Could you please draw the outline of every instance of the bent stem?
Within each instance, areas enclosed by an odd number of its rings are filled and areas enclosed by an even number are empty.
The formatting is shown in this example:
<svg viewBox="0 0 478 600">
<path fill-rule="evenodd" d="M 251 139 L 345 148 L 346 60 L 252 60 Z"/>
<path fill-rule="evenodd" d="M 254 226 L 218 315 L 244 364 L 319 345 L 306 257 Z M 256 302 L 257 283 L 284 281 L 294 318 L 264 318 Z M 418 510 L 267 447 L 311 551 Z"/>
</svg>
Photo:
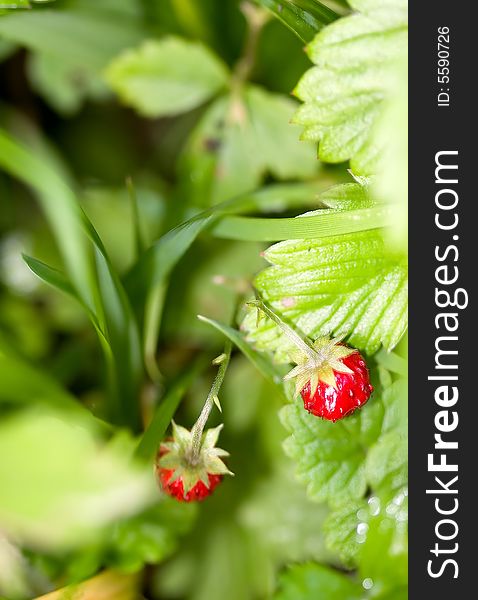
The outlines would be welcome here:
<svg viewBox="0 0 478 600">
<path fill-rule="evenodd" d="M 288 325 L 260 299 L 256 299 L 247 303 L 249 306 L 254 307 L 261 311 L 274 322 L 295 346 L 307 356 L 311 359 L 315 359 L 317 352 L 298 334 Z"/>
<path fill-rule="evenodd" d="M 225 345 L 223 354 L 213 361 L 213 364 L 220 364 L 219 368 L 201 412 L 197 420 L 192 429 L 192 445 L 191 460 L 193 463 L 199 459 L 202 436 L 203 432 L 211 411 L 214 404 L 219 405 L 218 396 L 230 359 L 232 345 L 229 339 Z"/>
</svg>

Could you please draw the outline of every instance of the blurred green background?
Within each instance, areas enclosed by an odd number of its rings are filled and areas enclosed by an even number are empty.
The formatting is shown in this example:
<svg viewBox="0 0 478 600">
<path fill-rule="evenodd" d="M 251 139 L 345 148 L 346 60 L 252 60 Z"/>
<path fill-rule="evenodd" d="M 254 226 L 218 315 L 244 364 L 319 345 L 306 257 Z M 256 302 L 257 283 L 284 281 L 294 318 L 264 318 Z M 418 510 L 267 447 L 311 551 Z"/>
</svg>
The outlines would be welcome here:
<svg viewBox="0 0 478 600">
<path fill-rule="evenodd" d="M 313 598 L 316 580 L 325 600 L 359 600 L 364 588 L 338 573 L 354 565 L 338 543 L 326 543 L 328 507 L 307 499 L 305 487 L 294 478 L 295 467 L 281 447 L 288 434 L 277 416 L 286 398 L 266 376 L 280 371 L 252 351 L 252 361 L 235 349 L 220 396 L 223 412 L 213 411 L 209 426 L 225 423 L 219 445 L 231 453 L 228 464 L 236 477 L 227 477 L 211 498 L 200 505 L 181 504 L 160 494 L 152 475 L 155 450 L 172 417 L 186 427 L 192 426 L 206 398 L 216 370 L 210 363 L 223 350 L 224 336 L 196 317 L 200 314 L 238 327 L 243 315 L 236 304 L 250 293 L 252 279 L 266 266 L 267 224 L 234 232 L 234 222 L 217 234 L 214 217 L 225 212 L 284 218 L 321 207 L 317 194 L 333 185 L 352 180 L 345 163 L 329 166 L 318 161 L 316 144 L 299 140 L 301 128 L 290 123 L 299 103 L 290 94 L 311 64 L 303 46 L 324 23 L 350 11 L 344 1 L 325 1 L 324 22 L 296 17 L 288 22 L 298 35 L 259 5 L 272 7 L 287 21 L 277 2 L 221 0 L 59 0 L 31 3 L 29 10 L 0 8 L 0 512 L 0 598 L 72 598 L 244 600 L 272 597 L 277 591 L 279 574 L 288 566 L 299 562 L 297 590 L 292 579 L 280 599 Z M 369 596 L 389 600 L 403 599 L 403 543 L 400 539 L 398 565 L 383 559 L 383 569 L 400 588 L 396 595 Z M 353 515 L 333 522 L 341 542 L 355 541 L 357 506 Z M 403 193 L 403 172 L 387 174 L 379 181 L 385 197 Z M 378 368 L 378 387 L 392 384 L 392 375 Z M 315 0 L 287 2 L 309 11 Z M 401 168 L 404 154 L 395 148 Z M 302 576 L 310 591 L 300 590 Z"/>
<path fill-rule="evenodd" d="M 265 597 L 274 591 L 276 572 L 289 561 L 335 560 L 325 548 L 321 528 L 326 509 L 306 501 L 305 491 L 293 481 L 292 467 L 280 448 L 285 434 L 277 416 L 281 398 L 245 358 L 235 352 L 221 396 L 226 426 L 220 444 L 231 452 L 230 468 L 236 473 L 201 507 L 176 505 L 171 501 L 151 502 L 152 491 L 120 462 L 134 443 L 129 433 L 116 433 L 102 468 L 92 444 L 103 444 L 103 436 L 88 422 L 89 439 L 83 439 L 73 423 L 84 415 L 71 413 L 55 435 L 56 412 L 72 396 L 99 417 L 107 415 L 107 370 L 99 342 L 83 308 L 75 300 L 37 279 L 22 260 L 22 252 L 61 270 L 64 266 L 52 230 L 32 192 L 12 177 L 0 175 L 0 361 L 2 430 L 3 481 L 13 483 L 0 511 L 0 588 L 8 598 L 31 597 L 92 576 L 104 566 L 142 574 L 140 588 L 147 598 L 238 599 Z M 211 152 L 204 146 L 191 151 L 191 137 L 214 100 L 208 97 L 182 113 L 148 118 L 119 101 L 105 78 L 106 68 L 124 49 L 171 34 L 204 43 L 227 68 L 234 70 L 250 46 L 250 30 L 239 2 L 206 0 L 103 0 L 59 0 L 24 11 L 7 11 L 0 17 L 1 127 L 56 170 L 70 184 L 105 245 L 116 272 L 124 276 L 135 260 L 134 215 L 125 180 L 128 175 L 134 183 L 143 236 L 149 242 L 206 205 L 275 181 L 316 180 L 320 172 L 313 145 L 303 144 L 296 169 L 270 168 L 255 164 L 256 142 L 229 141 L 234 162 L 233 180 L 216 193 L 208 171 Z M 164 293 L 164 310 L 155 351 L 162 380 L 153 382 L 146 374 L 140 387 L 143 422 L 166 387 L 200 355 L 211 361 L 221 350 L 222 336 L 196 319 L 198 312 L 226 322 L 231 319 L 238 293 L 266 263 L 260 254 L 267 244 L 218 240 L 203 234 L 177 264 Z M 248 80 L 273 93 L 281 108 L 277 115 L 272 104 L 270 129 L 285 130 L 293 110 L 290 92 L 309 63 L 300 40 L 276 19 L 265 19 L 255 42 Z M 200 410 L 212 380 L 214 368 L 201 371 L 181 404 L 175 420 L 190 427 Z M 92 509 L 72 518 L 69 494 L 92 493 Z M 117 576 L 112 598 L 137 597 L 137 586 Z M 321 174 L 328 185 L 344 176 L 341 169 Z M 299 200 L 305 207 L 315 200 L 308 194 Z M 101 498 L 99 480 L 110 495 Z M 274 147 L 268 152 L 280 154 L 284 148 Z M 115 514 L 134 515 L 119 521 Z M 128 501 L 136 484 L 136 497 Z"/>
</svg>

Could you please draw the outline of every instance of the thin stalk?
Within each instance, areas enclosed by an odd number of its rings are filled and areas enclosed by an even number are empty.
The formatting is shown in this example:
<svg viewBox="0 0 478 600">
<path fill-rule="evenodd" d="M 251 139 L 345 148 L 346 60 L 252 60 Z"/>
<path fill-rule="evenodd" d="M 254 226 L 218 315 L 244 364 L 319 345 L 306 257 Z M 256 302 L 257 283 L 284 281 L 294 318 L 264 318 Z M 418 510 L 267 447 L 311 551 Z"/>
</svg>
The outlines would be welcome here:
<svg viewBox="0 0 478 600">
<path fill-rule="evenodd" d="M 192 450 L 191 459 L 193 462 L 198 459 L 200 453 L 202 437 L 203 432 L 213 406 L 216 403 L 219 391 L 223 382 L 224 378 L 230 359 L 232 343 L 228 340 L 225 345 L 223 353 L 213 363 L 219 362 L 219 368 L 211 388 L 201 412 L 197 420 L 192 429 Z"/>
<path fill-rule="evenodd" d="M 133 219 L 133 229 L 135 249 L 136 256 L 135 257 L 136 261 L 146 248 L 146 244 L 144 240 L 141 228 L 141 224 L 137 197 L 134 185 L 131 177 L 129 175 L 126 179 L 126 186 L 128 191 L 131 207 Z"/>
<path fill-rule="evenodd" d="M 256 300 L 248 302 L 248 305 L 256 308 L 261 311 L 274 322 L 289 339 L 307 356 L 314 361 L 318 354 L 316 350 L 312 348 L 309 344 L 288 325 L 260 299 L 256 299 Z"/>
<path fill-rule="evenodd" d="M 248 27 L 242 54 L 234 69 L 233 76 L 233 89 L 241 88 L 244 82 L 248 80 L 254 67 L 256 58 L 258 44 L 263 27 L 267 23 L 270 18 L 269 13 L 262 9 L 246 1 L 241 3 L 241 9 L 246 19 L 247 27 Z"/>
</svg>

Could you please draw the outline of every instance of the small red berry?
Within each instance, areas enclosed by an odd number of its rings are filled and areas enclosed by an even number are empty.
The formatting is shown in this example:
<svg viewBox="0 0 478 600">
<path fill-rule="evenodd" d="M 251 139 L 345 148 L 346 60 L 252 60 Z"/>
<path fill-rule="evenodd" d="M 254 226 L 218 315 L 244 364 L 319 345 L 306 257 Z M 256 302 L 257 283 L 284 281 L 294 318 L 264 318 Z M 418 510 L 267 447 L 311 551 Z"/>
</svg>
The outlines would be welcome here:
<svg viewBox="0 0 478 600">
<path fill-rule="evenodd" d="M 182 478 L 177 479 L 169 483 L 169 482 L 173 475 L 174 471 L 170 469 L 163 469 L 165 468 L 159 470 L 159 477 L 163 490 L 169 495 L 180 501 L 190 502 L 195 501 L 200 501 L 208 497 L 222 480 L 222 476 L 208 474 L 209 484 L 209 488 L 201 481 L 199 481 L 184 495 L 184 487 Z"/>
<path fill-rule="evenodd" d="M 287 324 L 261 300 L 255 300 L 248 304 L 262 311 L 281 329 L 291 344 L 289 351 L 290 360 L 297 365 L 285 376 L 285 380 L 295 380 L 295 395 L 301 394 L 306 411 L 334 422 L 348 415 L 367 402 L 373 390 L 365 361 L 357 349 L 350 348 L 341 342 L 341 338 L 320 337 L 312 341 L 304 338 Z"/>
<path fill-rule="evenodd" d="M 309 380 L 300 392 L 303 400 L 305 409 L 312 414 L 334 422 L 350 414 L 367 402 L 373 390 L 365 361 L 359 352 L 355 351 L 342 359 L 342 363 L 352 371 L 348 373 L 333 371 L 335 378 L 336 385 L 334 386 L 319 379 L 315 392 L 311 394 L 311 381 Z"/>
<path fill-rule="evenodd" d="M 158 482 L 164 492 L 182 502 L 200 501 L 208 497 L 222 480 L 224 474 L 232 474 L 223 462 L 222 458 L 228 456 L 227 452 L 215 446 L 222 426 L 207 430 L 202 435 L 201 442 L 197 448 L 194 444 L 194 433 L 173 423 L 173 437 L 166 440 L 162 443 L 159 449 L 155 466 L 155 471 Z"/>
</svg>

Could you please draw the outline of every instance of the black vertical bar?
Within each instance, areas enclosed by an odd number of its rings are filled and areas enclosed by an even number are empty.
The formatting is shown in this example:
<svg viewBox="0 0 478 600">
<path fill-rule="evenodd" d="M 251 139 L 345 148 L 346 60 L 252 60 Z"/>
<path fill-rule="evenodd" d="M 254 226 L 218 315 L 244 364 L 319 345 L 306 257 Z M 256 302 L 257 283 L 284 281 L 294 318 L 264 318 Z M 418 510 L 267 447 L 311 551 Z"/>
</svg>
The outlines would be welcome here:
<svg viewBox="0 0 478 600">
<path fill-rule="evenodd" d="M 410 562 L 410 598 L 457 599 L 478 597 L 475 591 L 478 505 L 475 488 L 478 481 L 477 457 L 478 367 L 474 353 L 477 333 L 475 303 L 478 272 L 478 233 L 476 216 L 478 205 L 478 153 L 474 148 L 477 134 L 478 104 L 475 99 L 476 65 L 478 31 L 471 11 L 475 5 L 441 0 L 422 2 L 416 0 L 410 5 L 409 84 L 409 212 L 410 314 L 409 363 L 410 385 Z M 468 301 L 468 307 L 448 306 L 437 307 L 437 289 L 439 303 L 447 304 L 447 293 L 462 306 Z M 430 454 L 434 465 L 446 460 L 443 472 L 428 464 Z M 451 446 L 436 449 L 437 435 Z M 437 355 L 437 340 L 438 348 L 459 353 Z M 435 173 L 438 162 L 458 169 L 444 167 Z M 458 399 L 453 404 L 453 388 L 457 389 Z M 444 368 L 436 368 L 437 358 Z M 445 470 L 457 465 L 457 471 Z"/>
</svg>

